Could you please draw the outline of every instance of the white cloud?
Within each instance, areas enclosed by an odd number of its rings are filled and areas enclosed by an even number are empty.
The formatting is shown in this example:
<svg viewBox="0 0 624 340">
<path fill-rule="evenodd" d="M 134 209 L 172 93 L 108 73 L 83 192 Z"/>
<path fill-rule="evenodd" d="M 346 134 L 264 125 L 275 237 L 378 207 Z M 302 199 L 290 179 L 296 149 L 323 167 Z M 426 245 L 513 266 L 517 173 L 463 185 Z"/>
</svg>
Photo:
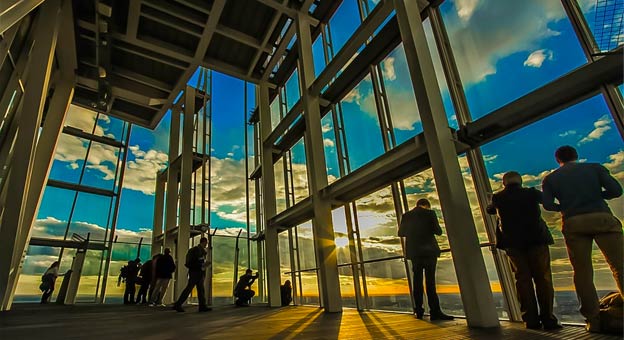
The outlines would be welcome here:
<svg viewBox="0 0 624 340">
<path fill-rule="evenodd" d="M 497 159 L 498 157 L 498 155 L 483 155 L 483 159 L 485 162 L 490 163 Z"/>
<path fill-rule="evenodd" d="M 561 137 L 565 137 L 569 136 L 574 135 L 577 133 L 575 130 L 569 130 L 559 134 L 558 136 Z"/>
<path fill-rule="evenodd" d="M 234 155 L 234 153 L 232 152 L 230 152 L 228 153 L 227 154 L 228 157 L 233 157 Z"/>
<path fill-rule="evenodd" d="M 462 16 L 455 17 L 451 15 L 444 18 L 448 29 L 451 44 L 457 58 L 458 68 L 461 74 L 463 83 L 468 86 L 483 80 L 489 75 L 496 73 L 496 65 L 499 60 L 514 53 L 539 49 L 541 41 L 546 38 L 560 34 L 548 28 L 550 24 L 566 17 L 561 2 L 555 1 L 532 0 L 518 1 L 490 1 L 471 6 L 474 1 L 463 1 L 455 0 L 456 9 L 462 10 Z"/>
<path fill-rule="evenodd" d="M 469 20 L 470 20 L 471 17 L 477 6 L 479 2 L 479 0 L 455 0 L 455 4 L 457 11 L 458 16 L 465 22 Z"/>
<path fill-rule="evenodd" d="M 586 136 L 581 139 L 578 144 L 584 144 L 599 139 L 603 136 L 605 132 L 611 129 L 610 122 L 611 124 L 611 120 L 608 115 L 604 115 L 595 122 L 594 123 L 594 129 Z"/>
<path fill-rule="evenodd" d="M 151 150 L 145 151 L 141 150 L 139 146 L 135 145 L 128 148 L 135 158 L 135 159 L 127 162 L 123 185 L 125 189 L 140 191 L 146 195 L 150 195 L 154 194 L 155 186 L 156 174 L 167 167 L 168 156 L 166 153 L 156 150 Z"/>
<path fill-rule="evenodd" d="M 342 100 L 342 101 L 350 103 L 355 103 L 359 105 L 362 98 L 362 96 L 359 90 L 359 87 L 354 87 Z"/>
<path fill-rule="evenodd" d="M 553 52 L 549 50 L 545 49 L 541 49 L 535 51 L 530 54 L 524 62 L 523 65 L 529 67 L 540 68 L 545 60 L 553 60 Z"/>
<path fill-rule="evenodd" d="M 388 57 L 382 62 L 383 72 L 383 76 L 386 81 L 391 81 L 396 79 L 396 75 L 394 66 L 395 58 L 393 57 Z"/>
<path fill-rule="evenodd" d="M 332 130 L 331 126 L 329 124 L 326 124 L 322 125 L 322 132 L 324 133 L 328 132 Z"/>
<path fill-rule="evenodd" d="M 329 147 L 334 147 L 335 145 L 333 141 L 333 140 L 327 138 L 326 137 L 323 141 L 324 146 Z"/>
</svg>

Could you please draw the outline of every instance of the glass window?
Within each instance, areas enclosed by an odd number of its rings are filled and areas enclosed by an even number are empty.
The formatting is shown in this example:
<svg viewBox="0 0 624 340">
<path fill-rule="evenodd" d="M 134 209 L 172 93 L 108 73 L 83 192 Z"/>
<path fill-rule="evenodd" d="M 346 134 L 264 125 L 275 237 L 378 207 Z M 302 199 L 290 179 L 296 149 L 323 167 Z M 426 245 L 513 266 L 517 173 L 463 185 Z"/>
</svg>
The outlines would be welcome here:
<svg viewBox="0 0 624 340">
<path fill-rule="evenodd" d="M 620 0 L 605 0 L 601 1 L 585 0 L 579 0 L 578 2 L 600 51 L 604 52 L 612 50 L 616 48 L 624 43 L 624 27 L 622 17 L 624 14 L 624 8 Z"/>
<path fill-rule="evenodd" d="M 556 114 L 507 135 L 482 147 L 483 154 L 488 156 L 486 167 L 494 190 L 502 188 L 501 179 L 504 173 L 511 170 L 519 171 L 523 176 L 525 186 L 541 188 L 541 181 L 549 172 L 557 167 L 553 154 L 559 146 L 567 144 L 575 147 L 582 162 L 597 162 L 605 166 L 620 183 L 624 185 L 624 145 L 602 96 L 598 95 L 566 109 Z M 555 243 L 551 248 L 552 270 L 555 287 L 555 313 L 564 321 L 582 322 L 583 318 L 578 312 L 569 261 L 560 230 L 561 220 L 559 214 L 544 211 L 543 216 L 551 228 Z M 600 297 L 609 291 L 617 290 L 608 266 L 599 250 L 595 247 L 593 252 L 595 283 Z M 620 219 L 624 219 L 624 197 L 608 201 L 614 214 Z"/>
<path fill-rule="evenodd" d="M 400 259 L 370 263 L 365 263 L 366 280 L 370 309 L 402 311 L 413 311 L 412 303 L 409 291 L 409 286 L 406 274 L 404 261 Z"/>
<path fill-rule="evenodd" d="M 284 116 L 290 112 L 291 108 L 296 104 L 300 97 L 300 91 L 298 73 L 297 69 L 295 69 L 290 77 L 287 81 L 285 85 L 286 99 L 286 110 L 283 114 Z"/>
<path fill-rule="evenodd" d="M 301 138 L 293 147 L 291 150 L 292 166 L 292 172 L 295 202 L 293 204 L 301 201 L 309 196 L 308 178 L 304 140 Z"/>
<path fill-rule="evenodd" d="M 338 267 L 338 271 L 340 284 L 340 290 L 342 302 L 343 307 L 357 307 L 355 292 L 354 280 L 352 266 L 348 265 Z"/>
<path fill-rule="evenodd" d="M 479 2 L 453 1 L 444 1 L 440 8 L 448 33 L 451 46 L 453 50 L 472 116 L 476 119 L 559 77 L 573 69 L 585 63 L 586 59 L 560 1 L 529 0 L 520 2 L 515 1 L 486 0 Z"/>
<path fill-rule="evenodd" d="M 274 168 L 276 200 L 276 212 L 279 213 L 283 211 L 287 208 L 286 201 L 286 186 L 287 184 L 285 179 L 284 164 L 286 158 L 282 157 L 274 164 Z"/>
<path fill-rule="evenodd" d="M 114 188 L 117 171 L 117 162 L 119 157 L 120 149 L 118 148 L 92 141 L 87 160 L 87 164 L 81 184 L 107 190 L 111 190 Z"/>
<path fill-rule="evenodd" d="M 282 114 L 280 110 L 280 96 L 276 96 L 274 100 L 272 101 L 270 105 L 272 130 L 274 130 L 281 120 L 282 116 Z M 283 88 L 280 88 L 279 92 L 283 91 Z"/>
<path fill-rule="evenodd" d="M 299 260 L 299 269 L 303 270 L 316 268 L 316 259 L 311 222 L 307 222 L 296 227 L 297 231 L 297 245 Z"/>
<path fill-rule="evenodd" d="M 362 245 L 363 259 L 366 260 L 378 259 L 403 255 L 400 240 L 397 234 L 397 220 L 390 187 L 387 187 L 362 198 L 356 200 L 357 212 L 357 217 Z"/>
<path fill-rule="evenodd" d="M 328 184 L 330 184 L 340 177 L 340 172 L 337 148 L 337 144 L 335 136 L 333 120 L 333 115 L 335 114 L 332 110 L 321 119 L 323 141 L 325 157 L 326 161 Z"/>
<path fill-rule="evenodd" d="M 450 251 L 442 253 L 438 260 L 436 270 L 436 286 L 441 308 L 447 314 L 458 316 L 464 316 L 465 314 L 463 307 L 454 265 Z M 428 309 L 428 306 L 423 306 L 427 309 Z"/>
<path fill-rule="evenodd" d="M 234 285 L 234 270 L 235 248 L 235 237 L 215 236 L 212 240 L 213 250 L 212 254 L 213 258 L 213 300 L 214 304 L 232 304 L 232 293 Z M 237 276 L 238 277 L 242 274 L 239 272 Z"/>
<path fill-rule="evenodd" d="M 334 230 L 334 238 L 336 246 L 337 257 L 337 261 L 338 265 L 343 264 L 352 263 L 351 259 L 349 247 L 348 231 L 349 229 L 346 222 L 345 210 L 344 207 L 340 207 L 332 210 L 332 219 Z"/>
<path fill-rule="evenodd" d="M 325 54 L 323 44 L 323 36 L 321 33 L 314 42 L 312 46 L 313 60 L 314 62 L 315 78 L 325 69 L 326 65 L 325 58 Z"/>
<path fill-rule="evenodd" d="M 357 28 L 360 26 L 361 22 L 357 0 L 344 0 L 329 21 L 329 25 L 333 47 L 334 55 L 338 53 L 340 50 L 350 38 Z"/>
<path fill-rule="evenodd" d="M 346 143 L 351 171 L 353 171 L 384 153 L 381 131 L 372 86 L 371 75 L 367 75 L 364 79 L 343 98 L 341 102 L 343 113 Z M 366 139 L 361 137 L 366 135 Z"/>
<path fill-rule="evenodd" d="M 66 134 L 60 134 L 57 145 L 55 150 L 54 159 L 50 172 L 49 177 L 51 179 L 72 183 L 78 183 L 80 178 L 80 174 L 84 165 L 84 161 L 86 154 L 88 144 L 88 140 Z"/>
</svg>

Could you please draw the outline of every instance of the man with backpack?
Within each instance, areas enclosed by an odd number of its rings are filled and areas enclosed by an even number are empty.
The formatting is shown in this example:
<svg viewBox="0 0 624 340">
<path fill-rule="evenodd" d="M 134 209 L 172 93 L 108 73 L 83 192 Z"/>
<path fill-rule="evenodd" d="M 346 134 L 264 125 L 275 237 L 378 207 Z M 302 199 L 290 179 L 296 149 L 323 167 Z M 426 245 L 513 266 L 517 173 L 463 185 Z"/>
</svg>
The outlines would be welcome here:
<svg viewBox="0 0 624 340">
<path fill-rule="evenodd" d="M 125 278 L 126 287 L 124 293 L 124 304 L 134 304 L 136 288 L 137 279 L 140 268 L 140 260 L 138 257 L 137 259 L 129 261 L 126 266 L 122 267 L 120 275 L 121 278 Z"/>
<path fill-rule="evenodd" d="M 198 296 L 199 308 L 199 312 L 204 312 L 212 310 L 211 308 L 207 307 L 206 302 L 204 288 L 204 284 L 206 265 L 206 260 L 208 240 L 206 237 L 201 237 L 199 245 L 193 247 L 187 252 L 185 265 L 188 269 L 188 283 L 175 304 L 174 304 L 173 309 L 179 312 L 184 312 L 182 305 L 186 300 L 194 287 L 196 287 Z"/>
<path fill-rule="evenodd" d="M 153 292 L 151 296 L 151 304 L 155 306 L 156 305 L 162 305 L 162 302 L 168 288 L 169 282 L 172 278 L 172 275 L 175 271 L 176 266 L 173 258 L 170 254 L 171 252 L 170 248 L 164 248 L 164 254 L 159 256 L 156 260 L 155 273 L 156 282 L 155 283 Z"/>
</svg>

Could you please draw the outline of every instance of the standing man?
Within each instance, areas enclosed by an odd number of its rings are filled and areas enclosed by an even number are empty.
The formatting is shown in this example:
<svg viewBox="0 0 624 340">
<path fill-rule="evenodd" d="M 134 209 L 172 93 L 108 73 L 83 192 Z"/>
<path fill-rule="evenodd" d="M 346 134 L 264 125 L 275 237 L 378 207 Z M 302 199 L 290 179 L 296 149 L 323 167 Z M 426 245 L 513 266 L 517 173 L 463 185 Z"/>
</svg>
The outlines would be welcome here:
<svg viewBox="0 0 624 340">
<path fill-rule="evenodd" d="M 593 282 L 592 245 L 595 240 L 610 267 L 621 296 L 624 270 L 623 265 L 623 235 L 621 222 L 614 216 L 605 200 L 616 198 L 622 195 L 622 187 L 603 165 L 595 163 L 578 163 L 578 153 L 572 146 L 562 146 L 556 150 L 555 157 L 560 167 L 544 178 L 542 185 L 544 196 L 543 207 L 548 210 L 562 212 L 562 230 L 571 264 L 574 270 L 574 284 L 580 304 L 580 312 L 586 319 L 586 330 L 590 332 L 600 332 L 600 310 L 598 296 Z"/>
<path fill-rule="evenodd" d="M 426 199 L 419 199 L 415 208 L 407 212 L 402 216 L 398 233 L 398 236 L 405 237 L 405 257 L 412 261 L 413 275 L 413 293 L 415 305 L 414 311 L 417 318 L 422 319 L 424 314 L 423 301 L 423 271 L 424 271 L 426 282 L 426 291 L 430 312 L 430 320 L 453 320 L 453 317 L 445 314 L 440 310 L 439 299 L 436 291 L 435 274 L 437 259 L 440 255 L 440 249 L 434 235 L 441 235 L 442 233 L 436 214 L 431 208 L 430 202 Z"/>
<path fill-rule="evenodd" d="M 520 303 L 522 318 L 527 328 L 532 329 L 539 329 L 543 326 L 546 331 L 561 328 L 553 312 L 554 292 L 550 262 L 550 255 L 548 245 L 555 244 L 545 222 L 541 216 L 540 204 L 542 200 L 542 193 L 534 188 L 522 188 L 522 178 L 518 172 L 511 171 L 504 174 L 503 179 L 504 190 L 493 195 L 491 203 L 487 208 L 488 214 L 498 214 L 500 218 L 500 229 L 497 233 L 497 248 L 504 249 L 510 259 L 516 282 L 516 287 Z"/>
<path fill-rule="evenodd" d="M 136 298 L 136 304 L 142 303 L 143 304 L 148 304 L 148 293 L 153 280 L 153 268 L 155 259 L 158 257 L 158 254 L 153 256 L 153 258 L 148 260 L 141 266 L 140 273 L 140 278 L 138 281 L 140 284 L 140 288 Z"/>
<path fill-rule="evenodd" d="M 176 266 L 173 258 L 170 254 L 171 252 L 170 248 L 164 248 L 164 254 L 159 256 L 156 260 L 155 273 L 155 277 L 156 281 L 154 286 L 154 290 L 151 297 L 151 305 L 158 305 L 162 306 L 163 300 L 164 297 L 168 288 L 169 283 L 172 278 L 172 275 L 175 271 Z"/>
<path fill-rule="evenodd" d="M 185 265 L 188 269 L 188 283 L 177 301 L 174 305 L 173 309 L 179 312 L 184 312 L 182 305 L 186 300 L 194 287 L 196 287 L 198 296 L 199 308 L 199 312 L 204 312 L 212 310 L 206 306 L 206 302 L 203 282 L 204 284 L 206 265 L 206 257 L 207 253 L 206 248 L 209 240 L 205 237 L 202 237 L 199 244 L 188 251 L 186 255 L 186 261 Z"/>
</svg>

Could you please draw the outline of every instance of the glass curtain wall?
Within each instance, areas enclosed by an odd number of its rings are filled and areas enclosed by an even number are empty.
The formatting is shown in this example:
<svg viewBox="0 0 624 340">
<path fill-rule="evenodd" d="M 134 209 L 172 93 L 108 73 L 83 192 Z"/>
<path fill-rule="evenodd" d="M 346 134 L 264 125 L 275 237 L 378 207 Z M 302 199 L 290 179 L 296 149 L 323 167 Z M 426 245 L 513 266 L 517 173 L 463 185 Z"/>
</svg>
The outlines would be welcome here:
<svg viewBox="0 0 624 340">
<path fill-rule="evenodd" d="M 588 1 L 482 1 L 477 3 L 446 0 L 438 8 L 461 82 L 456 84 L 465 96 L 469 118 L 475 120 L 484 117 L 587 63 L 589 59 L 578 39 L 589 39 L 599 46 L 595 56 L 621 45 L 621 26 L 614 26 L 610 32 L 603 31 L 605 18 L 618 15 L 618 10 Z M 415 205 L 416 199 L 426 197 L 432 202 L 445 233 L 438 239 L 443 251 L 438 263 L 438 288 L 443 309 L 454 315 L 464 314 L 432 170 L 428 169 L 333 210 L 333 220 L 343 305 L 363 309 L 412 310 L 409 288 L 410 267 L 403 261 L 401 241 L 396 235 L 397 216 Z M 336 103 L 330 103 L 330 111 L 321 119 L 329 185 L 373 161 L 399 144 L 408 142 L 422 130 L 402 43 L 370 68 L 364 78 Z M 623 177 L 621 126 L 616 126 L 610 107 L 622 105 L 622 85 L 604 84 L 617 94 L 615 103 L 608 103 L 602 94 L 591 98 L 483 145 L 481 151 L 490 185 L 494 191 L 500 190 L 502 173 L 511 170 L 520 171 L 527 186 L 540 187 L 542 178 L 556 167 L 552 154 L 558 145 L 567 144 L 576 146 L 583 161 L 602 163 L 622 183 Z M 322 34 L 314 43 L 315 75 L 332 59 L 375 5 L 375 1 L 344 1 L 323 29 Z M 498 313 L 501 318 L 511 318 L 503 294 L 486 226 L 478 198 L 481 188 L 477 188 L 467 156 L 463 154 L 458 157 Z M 556 293 L 555 309 L 562 321 L 581 322 L 571 282 L 571 270 L 560 232 L 560 217 L 544 211 L 556 241 L 551 251 Z M 449 126 L 454 129 L 463 128 L 454 114 L 459 104 L 452 97 L 434 36 L 443 36 L 427 17 L 423 23 Z M 597 288 L 601 292 L 614 289 L 613 280 L 600 252 L 594 249 Z M 302 273 L 305 268 L 292 262 L 293 252 L 298 257 L 301 249 L 288 244 L 290 238 L 284 233 L 279 250 L 291 259 L 282 259 L 282 269 Z M 565 3 L 574 4 L 590 29 L 591 37 L 578 37 Z M 609 202 L 615 215 L 622 219 L 624 202 L 622 198 Z M 291 231 L 291 239 L 304 242 L 294 233 L 302 230 L 300 226 Z"/>
</svg>

